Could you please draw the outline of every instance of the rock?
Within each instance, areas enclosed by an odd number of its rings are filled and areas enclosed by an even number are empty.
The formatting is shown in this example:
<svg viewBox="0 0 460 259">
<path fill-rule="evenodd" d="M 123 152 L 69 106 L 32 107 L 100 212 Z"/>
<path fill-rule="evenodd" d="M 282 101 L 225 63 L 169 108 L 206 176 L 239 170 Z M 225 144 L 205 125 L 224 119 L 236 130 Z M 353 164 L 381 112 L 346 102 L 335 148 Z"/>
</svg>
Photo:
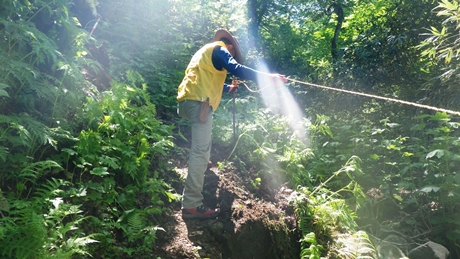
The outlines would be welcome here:
<svg viewBox="0 0 460 259">
<path fill-rule="evenodd" d="M 224 223 L 223 223 L 219 221 L 216 221 L 208 225 L 210 231 L 215 234 L 221 234 L 224 228 Z"/>
<path fill-rule="evenodd" d="M 378 245 L 377 244 L 376 248 L 378 252 L 378 258 L 393 259 L 402 259 L 407 258 L 405 255 L 396 245 L 387 243 L 383 243 Z M 422 257 L 417 258 L 420 259 L 424 257 Z"/>
<path fill-rule="evenodd" d="M 403 238 L 397 235 L 391 234 L 390 233 L 382 242 L 382 243 L 395 245 L 396 246 L 402 251 L 406 254 L 409 251 L 410 247 L 410 246 L 406 240 L 406 239 Z"/>
<path fill-rule="evenodd" d="M 441 245 L 431 241 L 428 242 L 415 248 L 410 251 L 408 255 L 410 259 L 421 259 L 419 258 L 428 259 L 447 259 L 450 253 L 445 247 Z"/>
</svg>

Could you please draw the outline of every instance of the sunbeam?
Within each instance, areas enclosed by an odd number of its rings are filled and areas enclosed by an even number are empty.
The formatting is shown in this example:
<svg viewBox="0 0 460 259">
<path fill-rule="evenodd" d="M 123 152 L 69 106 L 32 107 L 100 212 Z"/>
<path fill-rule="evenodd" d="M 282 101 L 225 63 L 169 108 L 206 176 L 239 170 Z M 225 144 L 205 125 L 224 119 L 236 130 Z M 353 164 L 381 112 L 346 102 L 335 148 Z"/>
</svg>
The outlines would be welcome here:
<svg viewBox="0 0 460 259">
<path fill-rule="evenodd" d="M 291 129 L 306 146 L 309 146 L 309 138 L 308 129 L 304 126 L 309 124 L 309 120 L 305 118 L 303 113 L 292 94 L 283 82 L 278 78 L 274 80 L 267 79 L 267 77 L 262 77 L 258 79 L 260 93 L 264 102 L 265 106 L 275 113 L 280 114 L 286 117 L 289 123 Z M 267 71 L 265 64 L 261 71 Z"/>
</svg>

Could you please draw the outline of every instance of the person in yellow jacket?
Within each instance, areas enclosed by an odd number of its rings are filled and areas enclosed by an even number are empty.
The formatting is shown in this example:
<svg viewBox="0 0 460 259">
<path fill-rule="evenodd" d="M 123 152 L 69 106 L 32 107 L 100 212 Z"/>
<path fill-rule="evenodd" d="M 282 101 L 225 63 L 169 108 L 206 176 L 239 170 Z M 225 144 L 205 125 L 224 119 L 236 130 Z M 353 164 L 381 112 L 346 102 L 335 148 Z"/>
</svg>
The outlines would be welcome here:
<svg viewBox="0 0 460 259">
<path fill-rule="evenodd" d="M 213 218 L 219 215 L 219 210 L 206 207 L 203 203 L 202 191 L 204 182 L 204 174 L 207 168 L 210 157 L 212 124 L 212 114 L 219 106 L 223 92 L 233 92 L 235 86 L 224 84 L 228 72 L 244 80 L 251 80 L 256 82 L 260 79 L 265 78 L 286 82 L 285 75 L 264 73 L 241 65 L 243 59 L 238 42 L 229 32 L 223 29 L 215 31 L 214 41 L 204 46 L 194 54 L 185 72 L 185 76 L 178 88 L 178 115 L 190 121 L 192 137 L 190 155 L 188 163 L 188 171 L 183 192 L 182 205 L 182 218 L 187 219 Z"/>
</svg>

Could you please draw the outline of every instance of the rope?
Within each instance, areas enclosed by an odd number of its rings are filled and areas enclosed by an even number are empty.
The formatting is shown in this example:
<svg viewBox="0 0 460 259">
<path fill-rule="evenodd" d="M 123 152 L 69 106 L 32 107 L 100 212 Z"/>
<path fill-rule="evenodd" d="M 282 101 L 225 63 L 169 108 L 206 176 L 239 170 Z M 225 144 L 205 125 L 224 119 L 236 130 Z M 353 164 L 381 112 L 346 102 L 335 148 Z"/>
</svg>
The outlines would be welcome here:
<svg viewBox="0 0 460 259">
<path fill-rule="evenodd" d="M 358 92 L 351 91 L 347 90 L 334 88 L 316 84 L 300 81 L 295 79 L 287 78 L 287 80 L 297 83 L 316 87 L 328 90 L 336 91 L 351 94 L 377 99 L 393 102 L 408 105 L 417 107 L 436 111 L 454 115 L 460 116 L 460 112 L 441 108 L 425 105 L 420 104 L 402 100 L 374 95 Z"/>
<path fill-rule="evenodd" d="M 441 112 L 448 114 L 460 116 L 460 112 L 441 108 L 436 107 L 427 105 L 420 104 L 412 102 L 397 99 L 385 97 L 369 94 L 341 89 L 326 86 L 305 82 L 298 80 L 290 78 L 285 78 L 288 80 L 297 83 L 324 89 L 351 94 L 376 99 L 393 102 L 425 109 Z M 258 93 L 270 86 L 267 86 L 258 90 L 253 90 L 243 81 L 238 80 L 236 84 L 243 84 L 249 92 Z"/>
</svg>

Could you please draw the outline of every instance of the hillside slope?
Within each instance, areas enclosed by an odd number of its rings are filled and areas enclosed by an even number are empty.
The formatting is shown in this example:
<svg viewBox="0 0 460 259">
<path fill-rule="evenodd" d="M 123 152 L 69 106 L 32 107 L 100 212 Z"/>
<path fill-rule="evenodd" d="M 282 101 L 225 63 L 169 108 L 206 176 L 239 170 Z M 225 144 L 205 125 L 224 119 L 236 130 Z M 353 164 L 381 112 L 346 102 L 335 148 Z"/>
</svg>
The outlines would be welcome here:
<svg viewBox="0 0 460 259">
<path fill-rule="evenodd" d="M 274 182 L 264 178 L 257 187 L 251 179 L 255 179 L 253 172 L 241 172 L 227 168 L 221 170 L 216 167 L 212 167 L 205 173 L 205 184 L 203 192 L 205 198 L 204 203 L 211 207 L 217 207 L 221 208 L 221 213 L 217 219 L 205 220 L 182 220 L 179 203 L 172 205 L 171 210 L 160 226 L 166 230 L 158 233 L 158 239 L 155 245 L 155 257 L 160 258 L 286 258 L 298 258 L 300 251 L 300 235 L 296 226 L 297 222 L 293 208 L 288 201 L 293 190 L 279 184 L 268 184 Z M 176 170 L 178 179 L 183 178 L 187 171 L 186 167 Z M 181 191 L 182 186 L 179 185 L 177 192 Z"/>
</svg>

